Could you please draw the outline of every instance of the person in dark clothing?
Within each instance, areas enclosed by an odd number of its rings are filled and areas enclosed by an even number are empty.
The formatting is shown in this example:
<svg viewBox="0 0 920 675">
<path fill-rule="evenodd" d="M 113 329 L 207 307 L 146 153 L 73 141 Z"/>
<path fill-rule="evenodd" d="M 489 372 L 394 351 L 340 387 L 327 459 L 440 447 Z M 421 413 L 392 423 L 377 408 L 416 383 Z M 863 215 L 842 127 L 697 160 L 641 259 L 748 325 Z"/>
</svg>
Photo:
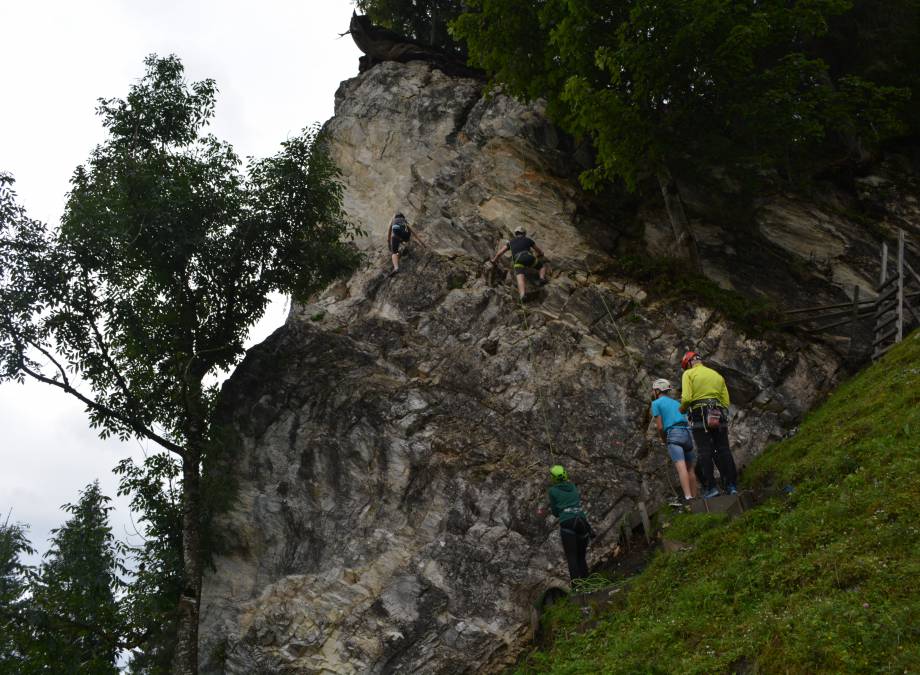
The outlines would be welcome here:
<svg viewBox="0 0 920 675">
<path fill-rule="evenodd" d="M 390 274 L 394 275 L 399 272 L 400 251 L 399 251 L 401 244 L 406 243 L 410 240 L 412 233 L 407 221 L 403 214 L 398 211 L 395 215 L 388 228 L 387 239 L 388 248 L 391 254 L 393 269 Z"/>
<path fill-rule="evenodd" d="M 715 481 L 714 470 L 717 465 L 721 477 L 723 489 L 730 495 L 737 494 L 737 469 L 730 449 L 728 433 L 730 397 L 724 378 L 719 373 L 703 364 L 701 355 L 694 351 L 687 351 L 680 363 L 683 369 L 680 413 L 687 413 L 691 428 L 695 447 L 698 452 L 698 463 L 704 499 L 715 497 L 721 493 Z"/>
<path fill-rule="evenodd" d="M 561 540 L 566 559 L 571 580 L 587 578 L 589 574 L 586 558 L 587 546 L 593 532 L 582 509 L 579 491 L 575 485 L 569 481 L 565 469 L 560 465 L 554 465 L 550 470 L 553 484 L 549 489 L 550 508 L 554 516 L 559 519 Z"/>
<path fill-rule="evenodd" d="M 503 246 L 490 260 L 493 264 L 507 251 L 511 251 L 513 267 L 516 278 L 520 298 L 523 303 L 526 293 L 526 281 L 525 276 L 528 269 L 538 270 L 539 276 L 538 284 L 543 285 L 547 283 L 546 275 L 548 270 L 548 265 L 543 258 L 543 252 L 535 243 L 533 239 L 526 236 L 526 231 L 521 227 L 517 227 L 514 231 L 514 236 L 508 241 Z"/>
</svg>

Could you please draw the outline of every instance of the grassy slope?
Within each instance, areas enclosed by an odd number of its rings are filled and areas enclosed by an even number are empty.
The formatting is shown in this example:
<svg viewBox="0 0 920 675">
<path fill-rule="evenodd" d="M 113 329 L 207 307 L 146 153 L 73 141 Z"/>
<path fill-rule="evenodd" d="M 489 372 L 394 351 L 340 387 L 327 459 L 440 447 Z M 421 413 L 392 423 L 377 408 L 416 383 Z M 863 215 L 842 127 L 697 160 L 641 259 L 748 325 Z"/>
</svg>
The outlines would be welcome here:
<svg viewBox="0 0 920 675">
<path fill-rule="evenodd" d="M 845 672 L 920 672 L 920 351 L 920 332 L 916 332 L 879 362 L 839 388 L 822 407 L 809 416 L 796 436 L 770 448 L 745 471 L 744 482 L 753 487 L 793 485 L 792 494 L 774 499 L 730 522 L 711 516 L 680 515 L 668 528 L 665 536 L 692 544 L 692 550 L 658 554 L 644 573 L 632 580 L 625 608 L 611 611 L 588 630 L 579 629 L 579 609 L 569 603 L 558 603 L 547 618 L 556 641 L 548 651 L 531 653 L 518 672 L 588 673 Z"/>
</svg>

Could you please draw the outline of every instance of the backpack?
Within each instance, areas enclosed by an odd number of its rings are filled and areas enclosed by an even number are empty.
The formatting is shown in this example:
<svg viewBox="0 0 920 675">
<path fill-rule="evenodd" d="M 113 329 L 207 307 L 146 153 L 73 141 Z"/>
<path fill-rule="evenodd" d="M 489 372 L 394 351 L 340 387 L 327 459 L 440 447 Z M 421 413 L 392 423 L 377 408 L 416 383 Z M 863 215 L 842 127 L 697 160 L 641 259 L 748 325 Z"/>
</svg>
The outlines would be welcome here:
<svg viewBox="0 0 920 675">
<path fill-rule="evenodd" d="M 405 218 L 395 218 L 392 224 L 392 234 L 403 241 L 409 241 L 411 234 Z"/>
</svg>

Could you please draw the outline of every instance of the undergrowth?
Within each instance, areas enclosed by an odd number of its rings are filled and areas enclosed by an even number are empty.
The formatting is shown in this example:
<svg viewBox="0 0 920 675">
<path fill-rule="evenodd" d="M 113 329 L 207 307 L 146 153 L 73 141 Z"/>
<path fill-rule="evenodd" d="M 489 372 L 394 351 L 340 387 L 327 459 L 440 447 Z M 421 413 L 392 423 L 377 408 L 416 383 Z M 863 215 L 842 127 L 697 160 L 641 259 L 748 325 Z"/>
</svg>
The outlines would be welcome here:
<svg viewBox="0 0 920 675">
<path fill-rule="evenodd" d="M 778 487 L 780 495 L 732 520 L 688 514 L 676 517 L 665 534 L 690 546 L 672 553 L 658 552 L 644 573 L 632 578 L 624 606 L 599 617 L 588 630 L 577 630 L 580 619 L 571 602 L 559 602 L 548 610 L 545 627 L 555 634 L 547 650 L 531 652 L 516 669 L 520 673 L 795 673 L 920 672 L 920 541 L 920 332 L 916 332 L 879 362 L 840 387 L 823 406 L 808 417 L 794 437 L 771 447 L 744 472 L 744 483 L 755 488 Z"/>
<path fill-rule="evenodd" d="M 722 288 L 708 277 L 688 270 L 686 261 L 672 258 L 621 256 L 617 261 L 617 271 L 640 283 L 650 298 L 667 301 L 676 300 L 685 301 L 690 297 L 695 302 L 718 311 L 726 318 L 748 332 L 756 335 L 777 328 L 779 317 L 779 309 L 774 303 L 766 299 L 751 298 L 736 291 Z"/>
</svg>

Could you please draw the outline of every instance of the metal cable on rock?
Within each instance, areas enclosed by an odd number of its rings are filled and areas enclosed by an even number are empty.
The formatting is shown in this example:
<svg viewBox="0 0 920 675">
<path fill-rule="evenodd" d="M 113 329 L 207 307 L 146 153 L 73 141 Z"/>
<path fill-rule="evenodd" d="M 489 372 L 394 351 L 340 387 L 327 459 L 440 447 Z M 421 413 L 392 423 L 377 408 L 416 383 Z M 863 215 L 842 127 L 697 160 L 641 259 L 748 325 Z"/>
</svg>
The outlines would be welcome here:
<svg viewBox="0 0 920 675">
<path fill-rule="evenodd" d="M 527 317 L 527 311 L 524 303 L 523 298 L 519 297 L 522 314 L 522 319 L 527 339 L 532 371 L 536 374 L 536 363 L 529 323 Z M 537 390 L 537 402 L 540 409 L 540 415 L 543 421 L 544 431 L 550 452 L 551 463 L 555 464 L 555 449 L 550 432 L 545 407 L 540 406 L 540 388 L 538 383 Z"/>
</svg>

